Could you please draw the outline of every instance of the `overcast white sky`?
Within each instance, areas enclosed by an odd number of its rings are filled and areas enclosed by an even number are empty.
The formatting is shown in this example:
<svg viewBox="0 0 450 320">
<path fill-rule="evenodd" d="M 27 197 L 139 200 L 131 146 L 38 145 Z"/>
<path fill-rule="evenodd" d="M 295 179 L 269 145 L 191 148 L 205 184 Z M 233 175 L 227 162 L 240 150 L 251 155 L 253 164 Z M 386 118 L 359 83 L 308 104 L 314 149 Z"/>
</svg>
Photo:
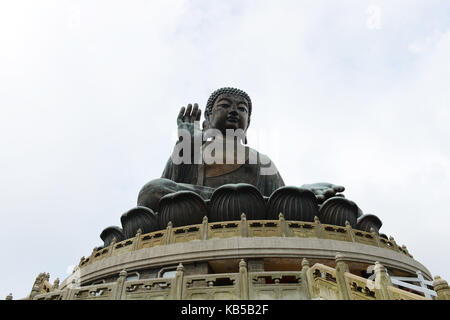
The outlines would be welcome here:
<svg viewBox="0 0 450 320">
<path fill-rule="evenodd" d="M 68 266 L 78 264 L 80 257 L 89 255 L 94 247 L 102 244 L 99 234 L 107 226 L 120 224 L 120 215 L 136 205 L 137 195 L 144 183 L 160 176 L 173 147 L 178 109 L 185 104 L 198 102 L 203 110 L 210 93 L 219 87 L 234 86 L 245 90 L 253 100 L 252 122 L 249 131 L 249 145 L 266 154 L 274 160 L 286 184 L 293 185 L 325 181 L 345 185 L 346 197 L 356 202 L 364 212 L 378 215 L 384 223 L 381 231 L 407 247 L 411 253 L 434 274 L 450 280 L 449 230 L 450 196 L 450 2 L 445 0 L 251 1 L 11 1 L 0 2 L 0 200 L 1 230 L 0 299 L 12 292 L 15 298 L 26 297 L 38 272 L 49 272 L 52 280 L 66 278 Z"/>
</svg>

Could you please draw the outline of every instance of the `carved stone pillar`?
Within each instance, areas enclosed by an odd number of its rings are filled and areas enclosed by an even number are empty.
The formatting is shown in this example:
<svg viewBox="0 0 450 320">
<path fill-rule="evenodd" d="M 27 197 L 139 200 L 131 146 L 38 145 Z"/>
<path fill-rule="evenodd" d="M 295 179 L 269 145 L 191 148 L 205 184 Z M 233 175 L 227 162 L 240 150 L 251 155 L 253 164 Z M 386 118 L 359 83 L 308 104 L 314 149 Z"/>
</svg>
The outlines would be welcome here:
<svg viewBox="0 0 450 320">
<path fill-rule="evenodd" d="M 119 274 L 119 277 L 117 281 L 116 287 L 115 300 L 121 300 L 122 292 L 123 292 L 124 284 L 126 280 L 127 276 L 127 274 L 126 270 L 122 270 Z"/>
<path fill-rule="evenodd" d="M 287 223 L 283 214 L 281 212 L 279 215 L 279 224 L 280 232 L 282 237 L 286 237 L 290 236 L 289 231 L 289 229 Z"/>
<path fill-rule="evenodd" d="M 246 262 L 242 259 L 239 264 L 240 282 L 240 287 L 241 299 L 244 300 L 248 300 L 249 298 L 249 294 L 248 275 Z"/>
<path fill-rule="evenodd" d="M 176 300 L 181 300 L 182 298 L 183 284 L 184 270 L 184 266 L 180 263 L 177 268 L 175 278 L 175 285 L 173 289 L 174 290 L 173 295 L 173 299 Z"/>
<path fill-rule="evenodd" d="M 202 222 L 202 240 L 207 240 L 208 238 L 208 217 L 206 216 L 204 216 Z"/>
<path fill-rule="evenodd" d="M 392 298 L 388 290 L 388 287 L 393 285 L 385 267 L 380 263 L 377 261 L 375 264 L 374 273 L 375 271 L 375 291 L 376 299 L 379 300 L 391 300 Z"/>
<path fill-rule="evenodd" d="M 450 288 L 447 282 L 439 276 L 435 276 L 433 284 L 434 290 L 436 291 L 437 295 L 437 300 L 450 300 Z"/>
<path fill-rule="evenodd" d="M 241 216 L 240 224 L 241 228 L 241 237 L 248 237 L 248 226 L 247 222 L 246 215 L 245 213 L 242 213 Z"/>
<path fill-rule="evenodd" d="M 323 235 L 322 226 L 318 216 L 315 216 L 314 219 L 314 223 L 316 231 L 316 234 L 317 238 L 323 238 Z"/>
<path fill-rule="evenodd" d="M 304 290 L 307 294 L 308 299 L 311 299 L 312 294 L 313 294 L 310 289 L 310 285 L 308 281 L 308 271 L 310 267 L 309 262 L 305 257 L 302 261 L 302 267 L 301 271 L 302 275 L 302 285 L 304 289 Z"/>
<path fill-rule="evenodd" d="M 139 228 L 136 233 L 135 238 L 133 242 L 132 249 L 132 251 L 138 250 L 139 248 L 139 244 L 142 233 L 142 229 L 140 228 Z"/>
<path fill-rule="evenodd" d="M 170 244 L 172 232 L 173 226 L 172 227 L 172 223 L 170 220 L 167 225 L 166 231 L 166 235 L 165 244 Z"/>
<path fill-rule="evenodd" d="M 335 258 L 336 264 L 336 279 L 339 290 L 339 295 L 340 299 L 345 300 L 351 300 L 350 289 L 347 282 L 345 278 L 345 272 L 349 272 L 349 269 L 347 264 L 345 263 L 343 255 L 338 253 Z"/>
</svg>

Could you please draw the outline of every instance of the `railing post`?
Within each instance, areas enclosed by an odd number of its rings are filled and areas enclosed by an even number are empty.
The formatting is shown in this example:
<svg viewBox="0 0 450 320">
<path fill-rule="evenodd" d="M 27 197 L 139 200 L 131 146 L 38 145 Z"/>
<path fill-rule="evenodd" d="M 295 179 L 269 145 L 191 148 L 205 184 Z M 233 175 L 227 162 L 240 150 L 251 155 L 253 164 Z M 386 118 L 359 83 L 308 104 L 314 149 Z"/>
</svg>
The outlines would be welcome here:
<svg viewBox="0 0 450 320">
<path fill-rule="evenodd" d="M 116 291 L 115 295 L 114 300 L 121 300 L 123 290 L 125 281 L 126 281 L 127 274 L 126 270 L 122 270 L 119 274 L 119 277 L 116 284 Z"/>
<path fill-rule="evenodd" d="M 311 292 L 309 283 L 308 278 L 308 271 L 310 267 L 309 265 L 309 261 L 305 258 L 303 258 L 302 263 L 302 267 L 301 271 L 302 277 L 302 285 L 306 293 L 308 298 L 311 299 L 313 293 Z"/>
<path fill-rule="evenodd" d="M 314 218 L 314 223 L 316 231 L 316 236 L 319 238 L 323 238 L 323 234 L 322 227 L 321 223 L 318 217 L 316 215 Z"/>
<path fill-rule="evenodd" d="M 89 262 L 86 264 L 90 264 L 92 263 L 94 258 L 95 258 L 95 254 L 97 251 L 97 247 L 95 247 L 92 252 L 90 256 L 89 257 Z"/>
<path fill-rule="evenodd" d="M 379 235 L 375 232 L 374 228 L 371 227 L 370 230 L 371 235 L 372 235 L 375 240 L 376 243 L 378 247 L 382 247 L 381 246 L 379 238 Z"/>
<path fill-rule="evenodd" d="M 67 286 L 67 293 L 65 299 L 68 300 L 73 300 L 74 298 L 74 293 L 77 287 L 77 284 L 76 279 L 72 279 L 71 283 Z"/>
<path fill-rule="evenodd" d="M 350 224 L 349 221 L 346 220 L 345 223 L 345 228 L 347 232 L 347 237 L 350 242 L 355 242 L 355 239 L 353 229 Z"/>
<path fill-rule="evenodd" d="M 208 238 L 208 217 L 206 216 L 204 216 L 202 222 L 202 240 L 207 240 Z"/>
<path fill-rule="evenodd" d="M 281 212 L 279 215 L 279 224 L 280 232 L 282 237 L 289 237 L 290 235 L 288 226 L 283 214 Z"/>
<path fill-rule="evenodd" d="M 133 251 L 134 251 L 138 249 L 139 249 L 139 245 L 140 239 L 142 232 L 141 228 L 140 227 L 137 231 L 135 238 L 133 242 L 132 252 Z"/>
<path fill-rule="evenodd" d="M 313 272 L 314 268 L 314 264 L 311 269 L 311 267 L 308 267 L 305 271 L 307 281 L 308 285 L 308 289 L 310 294 L 311 299 L 317 298 L 319 297 L 318 292 L 316 285 L 314 276 Z"/>
<path fill-rule="evenodd" d="M 240 287 L 241 299 L 244 300 L 248 300 L 249 298 L 249 291 L 248 276 L 247 265 L 246 263 L 242 258 L 239 264 L 240 282 Z"/>
<path fill-rule="evenodd" d="M 38 285 L 36 284 L 34 284 L 31 291 L 30 296 L 29 294 L 30 300 L 33 300 L 36 295 L 40 294 L 40 289 Z"/>
<path fill-rule="evenodd" d="M 379 300 L 391 300 L 392 298 L 388 290 L 388 287 L 392 286 L 392 283 L 390 278 L 385 267 L 380 263 L 377 261 L 375 264 L 374 273 L 375 271 L 375 291 L 376 299 Z"/>
<path fill-rule="evenodd" d="M 351 291 L 346 280 L 345 276 L 345 272 L 349 272 L 349 268 L 348 266 L 344 261 L 344 257 L 342 254 L 338 253 L 335 258 L 336 264 L 336 279 L 339 290 L 339 295 L 341 300 L 351 300 Z"/>
<path fill-rule="evenodd" d="M 170 244 L 171 240 L 172 231 L 173 227 L 172 228 L 172 223 L 173 222 L 169 221 L 166 228 L 166 234 L 165 245 Z"/>
<path fill-rule="evenodd" d="M 116 237 L 113 237 L 113 238 L 109 246 L 108 253 L 108 257 L 112 256 L 116 242 L 117 241 Z"/>
<path fill-rule="evenodd" d="M 86 259 L 83 255 L 80 259 L 80 261 L 78 265 L 79 268 L 81 268 L 83 263 Z"/>
<path fill-rule="evenodd" d="M 61 300 L 68 300 L 67 298 L 69 294 L 70 289 L 67 286 L 65 289 L 61 291 Z"/>
<path fill-rule="evenodd" d="M 434 291 L 436 291 L 437 295 L 436 300 L 450 300 L 450 288 L 447 282 L 439 276 L 435 276 L 433 283 Z"/>
<path fill-rule="evenodd" d="M 59 286 L 60 282 L 59 278 L 57 278 L 53 281 L 55 282 L 53 283 L 51 291 L 54 291 L 59 289 Z"/>
<path fill-rule="evenodd" d="M 398 246 L 393 237 L 391 236 L 390 235 L 389 240 L 393 245 L 393 249 L 396 251 L 400 251 Z"/>
<path fill-rule="evenodd" d="M 403 244 L 402 247 L 401 247 L 405 254 L 412 258 L 414 257 L 408 252 L 406 245 Z"/>
<path fill-rule="evenodd" d="M 182 298 L 183 288 L 184 268 L 184 267 L 181 262 L 177 267 L 176 272 L 175 279 L 175 283 L 173 295 L 174 300 L 181 300 Z"/>
<path fill-rule="evenodd" d="M 248 237 L 248 226 L 246 217 L 245 213 L 242 213 L 240 222 L 241 228 L 241 237 Z"/>
</svg>

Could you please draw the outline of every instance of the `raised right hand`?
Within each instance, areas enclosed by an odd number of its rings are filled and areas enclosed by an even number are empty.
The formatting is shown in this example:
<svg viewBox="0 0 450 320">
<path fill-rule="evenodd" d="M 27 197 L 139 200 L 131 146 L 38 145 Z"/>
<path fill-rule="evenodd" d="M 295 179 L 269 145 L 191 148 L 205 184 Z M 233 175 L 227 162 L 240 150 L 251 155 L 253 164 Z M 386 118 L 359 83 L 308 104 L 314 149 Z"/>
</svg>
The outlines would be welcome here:
<svg viewBox="0 0 450 320">
<path fill-rule="evenodd" d="M 192 108 L 192 104 L 187 104 L 187 108 L 183 107 L 181 108 L 177 118 L 177 124 L 179 132 L 179 136 L 183 136 L 180 134 L 180 130 L 187 130 L 191 137 L 193 142 L 194 137 L 198 136 L 202 139 L 202 131 L 200 128 L 201 108 L 200 110 L 196 102 Z"/>
<path fill-rule="evenodd" d="M 193 108 L 192 109 L 192 104 L 188 104 L 187 108 L 183 107 L 181 108 L 177 118 L 177 123 L 178 127 L 182 126 L 187 123 L 191 123 L 194 124 L 194 122 L 199 122 L 201 117 L 201 108 L 200 110 L 197 103 L 195 103 Z"/>
</svg>

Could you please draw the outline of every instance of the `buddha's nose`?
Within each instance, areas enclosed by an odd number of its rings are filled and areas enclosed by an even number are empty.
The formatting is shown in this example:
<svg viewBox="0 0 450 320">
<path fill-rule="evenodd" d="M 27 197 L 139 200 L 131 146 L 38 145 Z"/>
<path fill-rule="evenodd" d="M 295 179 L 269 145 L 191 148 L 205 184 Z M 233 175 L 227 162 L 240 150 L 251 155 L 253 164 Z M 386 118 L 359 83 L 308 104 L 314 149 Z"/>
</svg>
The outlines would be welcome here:
<svg viewBox="0 0 450 320">
<path fill-rule="evenodd" d="M 230 109 L 229 115 L 231 115 L 236 117 L 240 116 L 239 115 L 236 109 L 232 109 L 231 111 Z"/>
</svg>

